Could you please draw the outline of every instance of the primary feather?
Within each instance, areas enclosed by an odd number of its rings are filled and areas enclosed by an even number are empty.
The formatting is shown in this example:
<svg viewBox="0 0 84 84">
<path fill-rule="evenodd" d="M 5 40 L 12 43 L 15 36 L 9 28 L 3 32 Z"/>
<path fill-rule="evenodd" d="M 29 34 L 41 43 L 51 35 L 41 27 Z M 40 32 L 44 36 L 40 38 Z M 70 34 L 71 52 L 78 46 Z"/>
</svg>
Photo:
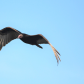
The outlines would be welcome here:
<svg viewBox="0 0 84 84">
<path fill-rule="evenodd" d="M 10 27 L 7 27 L 1 30 L 0 31 L 0 50 L 1 50 L 3 46 L 4 46 L 8 43 L 14 39 L 16 39 L 20 33 L 20 32 Z"/>
</svg>

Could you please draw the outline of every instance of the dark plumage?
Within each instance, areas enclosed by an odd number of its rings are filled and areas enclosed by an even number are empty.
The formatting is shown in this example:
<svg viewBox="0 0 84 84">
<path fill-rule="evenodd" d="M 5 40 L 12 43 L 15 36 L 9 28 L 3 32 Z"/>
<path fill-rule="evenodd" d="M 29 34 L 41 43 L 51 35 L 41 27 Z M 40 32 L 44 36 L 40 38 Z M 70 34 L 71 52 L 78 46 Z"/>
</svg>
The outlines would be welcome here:
<svg viewBox="0 0 84 84">
<path fill-rule="evenodd" d="M 7 28 L 3 28 L 1 31 L 0 29 L 0 50 L 1 50 L 3 46 L 4 46 L 11 41 L 17 38 L 21 38 L 19 39 L 28 44 L 35 45 L 40 48 L 43 48 L 38 44 L 49 44 L 51 47 L 54 53 L 58 63 L 60 59 L 61 62 L 59 55 L 61 54 L 51 45 L 51 44 L 44 36 L 40 34 L 34 35 L 29 35 L 22 33 L 19 31 L 15 29 L 10 27 L 5 27 Z"/>
</svg>

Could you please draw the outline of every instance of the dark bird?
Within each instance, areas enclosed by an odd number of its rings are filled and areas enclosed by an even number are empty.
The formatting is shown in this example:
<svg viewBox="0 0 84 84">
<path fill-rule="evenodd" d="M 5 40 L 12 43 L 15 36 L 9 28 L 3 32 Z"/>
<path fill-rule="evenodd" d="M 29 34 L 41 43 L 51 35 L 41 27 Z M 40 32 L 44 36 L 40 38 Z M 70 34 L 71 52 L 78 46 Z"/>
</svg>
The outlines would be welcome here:
<svg viewBox="0 0 84 84">
<path fill-rule="evenodd" d="M 11 41 L 17 38 L 18 38 L 23 41 L 23 42 L 28 44 L 35 45 L 40 48 L 43 48 L 38 44 L 49 44 L 51 47 L 54 53 L 57 60 L 57 63 L 59 63 L 59 59 L 61 61 L 59 56 L 60 54 L 51 44 L 44 36 L 40 34 L 34 35 L 30 35 L 22 33 L 19 31 L 13 28 L 9 27 L 6 27 L 1 30 L 0 31 L 0 50 L 1 50 L 3 46 L 4 46 Z"/>
</svg>

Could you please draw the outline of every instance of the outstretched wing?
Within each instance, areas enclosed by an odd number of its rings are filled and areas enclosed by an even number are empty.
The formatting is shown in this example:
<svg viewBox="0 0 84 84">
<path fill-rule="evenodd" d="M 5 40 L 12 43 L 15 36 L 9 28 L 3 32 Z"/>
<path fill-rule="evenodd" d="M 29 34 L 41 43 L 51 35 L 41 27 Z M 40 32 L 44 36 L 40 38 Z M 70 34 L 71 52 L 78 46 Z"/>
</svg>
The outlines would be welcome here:
<svg viewBox="0 0 84 84">
<path fill-rule="evenodd" d="M 0 50 L 1 50 L 3 46 L 4 46 L 8 43 L 14 39 L 16 39 L 21 32 L 18 31 L 10 27 L 7 27 L 1 30 L 0 31 Z"/>
<path fill-rule="evenodd" d="M 28 38 L 31 42 L 32 43 L 33 42 L 39 44 L 49 44 L 48 40 L 41 34 L 36 34 L 38 35 L 29 35 Z"/>
<path fill-rule="evenodd" d="M 54 53 L 57 60 L 57 63 L 59 63 L 59 59 L 61 61 L 59 56 L 60 54 L 52 45 L 43 35 L 39 34 L 35 35 L 30 35 L 30 38 L 33 39 L 31 40 L 36 42 L 38 47 L 43 48 L 39 45 L 37 44 L 49 44 L 51 47 Z"/>
</svg>

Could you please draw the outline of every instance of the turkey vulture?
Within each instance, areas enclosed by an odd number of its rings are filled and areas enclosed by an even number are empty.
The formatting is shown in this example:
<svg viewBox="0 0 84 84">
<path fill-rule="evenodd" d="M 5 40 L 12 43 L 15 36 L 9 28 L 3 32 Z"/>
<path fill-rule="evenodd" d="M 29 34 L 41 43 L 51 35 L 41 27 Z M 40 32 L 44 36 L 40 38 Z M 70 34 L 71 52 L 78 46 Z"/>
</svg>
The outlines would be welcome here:
<svg viewBox="0 0 84 84">
<path fill-rule="evenodd" d="M 11 41 L 17 38 L 18 38 L 23 41 L 23 42 L 28 44 L 35 45 L 40 48 L 43 48 L 38 44 L 49 44 L 51 47 L 54 53 L 57 60 L 57 63 L 59 63 L 59 59 L 61 61 L 59 56 L 60 54 L 51 44 L 44 36 L 40 34 L 34 35 L 29 35 L 22 33 L 19 31 L 13 28 L 9 27 L 6 27 L 1 30 L 0 31 L 0 50 L 1 50 L 3 46 L 4 46 Z"/>
</svg>

